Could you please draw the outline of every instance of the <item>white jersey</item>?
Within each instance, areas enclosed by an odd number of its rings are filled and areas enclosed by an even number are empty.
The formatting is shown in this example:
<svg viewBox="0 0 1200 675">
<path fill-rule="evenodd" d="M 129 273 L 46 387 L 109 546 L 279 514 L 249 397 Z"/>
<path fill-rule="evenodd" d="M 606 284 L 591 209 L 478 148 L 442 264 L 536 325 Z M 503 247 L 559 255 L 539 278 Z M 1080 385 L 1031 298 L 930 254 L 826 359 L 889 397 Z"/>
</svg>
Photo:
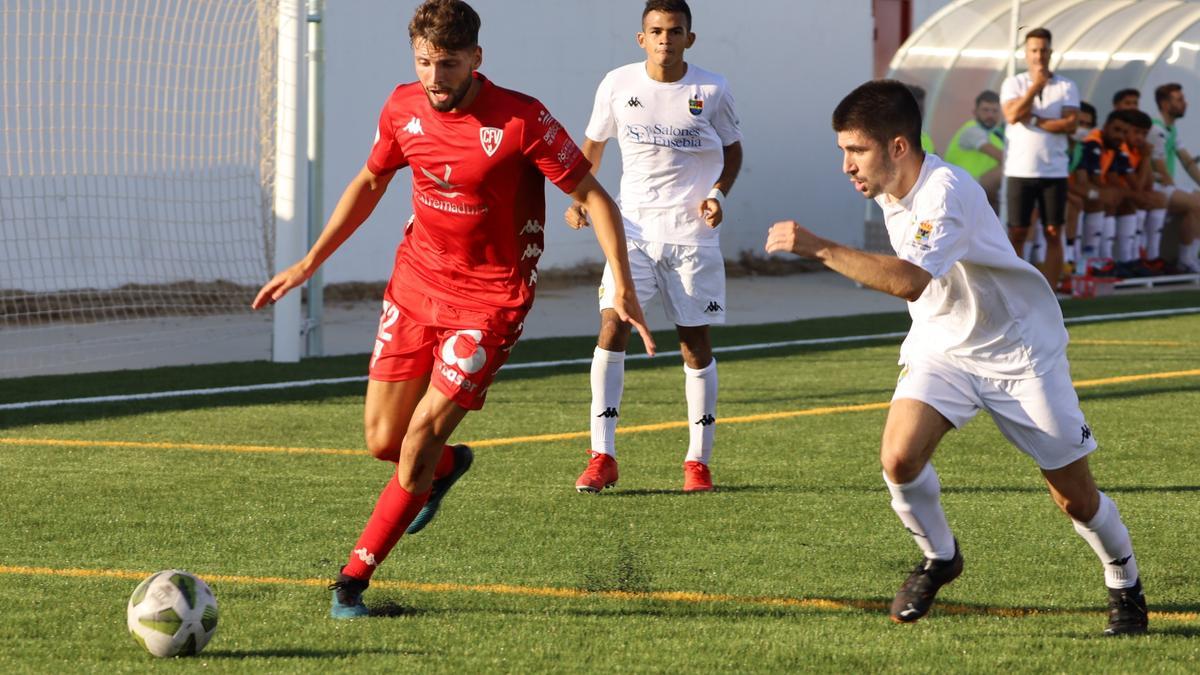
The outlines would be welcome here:
<svg viewBox="0 0 1200 675">
<path fill-rule="evenodd" d="M 1005 132 L 1007 142 L 1003 175 L 1010 177 L 1037 178 L 1066 178 L 1069 172 L 1068 134 L 1050 133 L 1027 122 L 1007 125 Z M 1032 115 L 1042 119 L 1057 119 L 1063 117 L 1064 108 L 1078 109 L 1080 105 L 1078 89 L 1074 81 L 1054 74 L 1040 93 L 1032 101 Z M 1032 80 L 1027 72 L 1008 77 L 1003 81 L 999 98 L 1002 105 L 1025 95 L 1032 85 Z"/>
<path fill-rule="evenodd" d="M 655 81 L 648 75 L 643 61 L 609 71 L 597 89 L 594 107 L 585 135 L 596 143 L 617 137 L 624 163 L 618 202 L 625 220 L 626 235 L 629 239 L 684 245 L 719 246 L 719 229 L 706 226 L 698 210 L 722 173 L 725 147 L 741 140 L 739 123 L 726 79 L 689 63 L 683 79 L 669 83 Z"/>
<path fill-rule="evenodd" d="M 885 194 L 875 198 L 882 208 L 890 241 L 898 257 L 927 271 L 934 278 L 916 301 L 908 304 L 913 323 L 901 349 L 901 364 L 911 364 L 931 355 L 944 356 L 971 374 L 998 379 L 1020 379 L 1045 374 L 1064 358 L 1068 339 L 1059 305 L 1045 278 L 1036 268 L 1018 257 L 979 184 L 963 169 L 948 164 L 935 155 L 926 155 L 919 178 L 909 194 L 898 201 Z"/>
</svg>

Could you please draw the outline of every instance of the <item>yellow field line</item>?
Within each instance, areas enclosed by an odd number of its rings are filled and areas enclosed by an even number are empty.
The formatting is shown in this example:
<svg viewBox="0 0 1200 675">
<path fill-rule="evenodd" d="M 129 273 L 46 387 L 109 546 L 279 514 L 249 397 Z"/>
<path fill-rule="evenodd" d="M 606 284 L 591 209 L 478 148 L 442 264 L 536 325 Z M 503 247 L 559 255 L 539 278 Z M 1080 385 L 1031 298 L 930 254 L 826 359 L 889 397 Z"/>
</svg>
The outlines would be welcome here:
<svg viewBox="0 0 1200 675">
<path fill-rule="evenodd" d="M 890 603 L 874 600 L 781 597 L 777 596 L 746 596 L 686 591 L 654 591 L 650 592 L 596 591 L 565 587 L 540 587 L 498 584 L 421 583 L 400 581 L 374 580 L 371 587 L 426 593 L 469 593 L 562 599 L 593 598 L 626 601 L 650 600 L 686 604 L 710 604 L 723 603 L 837 611 L 853 610 L 882 611 L 888 609 Z M 149 576 L 150 572 L 95 569 L 59 569 L 55 568 L 0 565 L 0 574 L 7 575 L 125 579 L 139 581 Z M 938 603 L 938 610 L 946 614 L 993 616 L 1016 618 L 1039 615 L 1091 614 L 1099 612 L 1081 610 L 992 607 L 947 603 Z M 200 574 L 209 583 L 258 584 L 315 587 L 326 587 L 330 580 L 313 578 L 299 579 L 234 575 Z M 1200 620 L 1200 614 L 1195 612 L 1151 611 L 1150 617 L 1157 620 L 1191 622 Z"/>
<path fill-rule="evenodd" d="M 1103 339 L 1077 339 L 1073 338 L 1069 341 L 1071 345 L 1100 346 L 1151 346 L 1174 347 L 1193 346 L 1194 343 L 1182 341 L 1158 340 L 1125 340 Z"/>
<path fill-rule="evenodd" d="M 15 445 L 163 449 L 186 449 L 204 451 L 333 455 L 366 455 L 364 450 L 346 449 L 188 443 L 51 439 L 12 437 L 0 439 L 0 445 Z M 721 425 L 750 423 L 802 417 L 882 410 L 888 409 L 890 402 L 877 402 L 864 404 L 822 407 L 720 418 L 717 423 Z M 1133 382 L 1194 377 L 1200 376 L 1200 369 L 1152 373 L 1075 381 L 1074 386 L 1078 389 Z M 475 448 L 590 438 L 590 431 L 569 432 L 488 439 L 465 442 Z M 617 428 L 617 434 L 633 434 L 691 427 L 689 421 L 675 421 Z"/>
</svg>

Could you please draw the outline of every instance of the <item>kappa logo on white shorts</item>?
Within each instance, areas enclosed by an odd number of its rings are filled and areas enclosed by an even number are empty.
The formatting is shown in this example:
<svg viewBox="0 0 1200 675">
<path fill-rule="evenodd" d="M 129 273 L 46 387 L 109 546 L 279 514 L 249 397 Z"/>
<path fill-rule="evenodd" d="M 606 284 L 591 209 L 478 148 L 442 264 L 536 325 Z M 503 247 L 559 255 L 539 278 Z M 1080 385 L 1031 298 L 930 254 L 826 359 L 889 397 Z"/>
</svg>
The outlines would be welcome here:
<svg viewBox="0 0 1200 675">
<path fill-rule="evenodd" d="M 502 129 L 491 127 L 482 127 L 479 132 L 482 148 L 489 157 L 493 156 L 498 149 L 502 141 L 503 133 Z"/>
<path fill-rule="evenodd" d="M 446 340 L 443 344 L 441 353 L 442 361 L 447 364 L 454 365 L 462 372 L 468 374 L 473 374 L 477 372 L 483 367 L 487 360 L 486 350 L 478 343 L 482 338 L 482 332 L 478 330 L 460 330 Z"/>
</svg>

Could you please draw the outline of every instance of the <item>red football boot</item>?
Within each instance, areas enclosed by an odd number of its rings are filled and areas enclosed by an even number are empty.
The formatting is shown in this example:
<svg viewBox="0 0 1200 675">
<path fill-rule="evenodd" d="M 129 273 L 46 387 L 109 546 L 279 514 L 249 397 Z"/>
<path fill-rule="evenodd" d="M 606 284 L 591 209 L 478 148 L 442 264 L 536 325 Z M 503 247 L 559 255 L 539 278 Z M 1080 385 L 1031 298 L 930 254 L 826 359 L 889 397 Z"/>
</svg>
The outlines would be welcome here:
<svg viewBox="0 0 1200 675">
<path fill-rule="evenodd" d="M 696 461 L 686 461 L 684 464 L 684 492 L 700 492 L 713 490 L 713 485 L 710 472 L 706 464 Z"/>
<path fill-rule="evenodd" d="M 590 451 L 591 458 L 587 467 L 577 480 L 576 485 L 577 491 L 581 493 L 597 493 L 606 488 L 612 487 L 617 483 L 618 477 L 617 461 L 611 456 L 603 453 Z"/>
</svg>

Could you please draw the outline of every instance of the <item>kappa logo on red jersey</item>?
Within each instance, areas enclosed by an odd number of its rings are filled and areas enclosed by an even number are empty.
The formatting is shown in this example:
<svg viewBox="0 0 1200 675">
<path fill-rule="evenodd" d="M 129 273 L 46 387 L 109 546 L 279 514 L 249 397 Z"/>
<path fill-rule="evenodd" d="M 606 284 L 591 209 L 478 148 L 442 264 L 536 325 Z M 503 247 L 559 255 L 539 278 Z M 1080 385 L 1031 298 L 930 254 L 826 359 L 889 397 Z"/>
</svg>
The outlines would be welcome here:
<svg viewBox="0 0 1200 675">
<path fill-rule="evenodd" d="M 482 127 L 479 132 L 482 148 L 489 157 L 493 156 L 498 149 L 502 141 L 503 133 L 502 129 L 491 127 Z"/>
</svg>

